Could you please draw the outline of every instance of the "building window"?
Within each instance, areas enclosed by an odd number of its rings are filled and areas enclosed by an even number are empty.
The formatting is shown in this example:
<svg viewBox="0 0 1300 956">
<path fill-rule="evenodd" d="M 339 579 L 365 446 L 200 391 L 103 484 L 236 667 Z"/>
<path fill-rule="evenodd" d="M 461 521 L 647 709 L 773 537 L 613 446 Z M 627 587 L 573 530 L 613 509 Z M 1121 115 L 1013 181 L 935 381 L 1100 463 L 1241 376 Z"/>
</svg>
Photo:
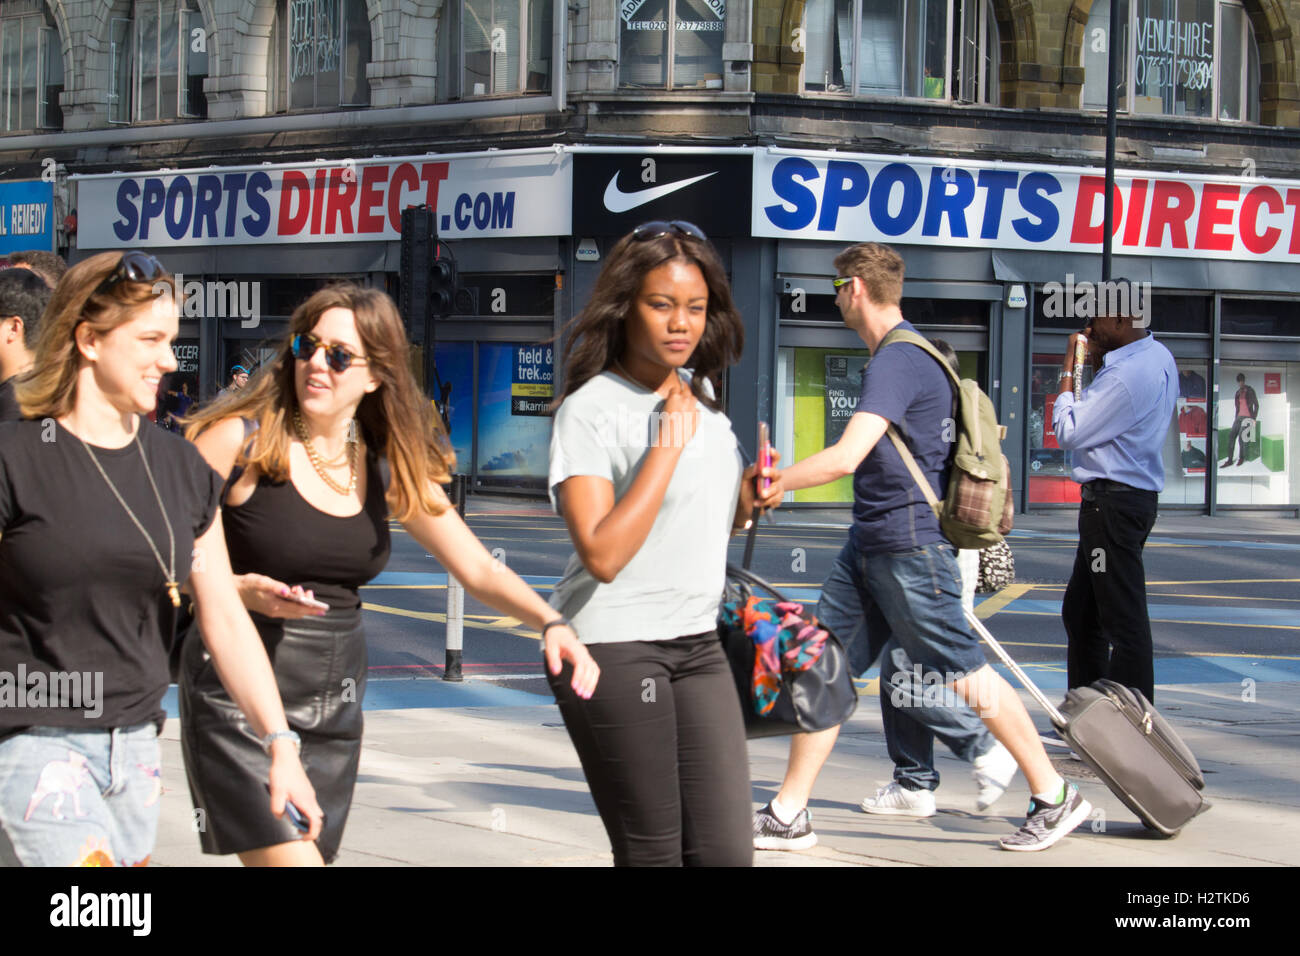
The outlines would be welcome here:
<svg viewBox="0 0 1300 956">
<path fill-rule="evenodd" d="M 975 0 L 975 2 L 963 3 L 956 12 L 957 21 L 954 26 L 953 83 L 954 98 L 962 102 L 998 105 L 999 99 L 1000 44 L 992 0 Z"/>
<path fill-rule="evenodd" d="M 1118 109 L 1138 114 L 1188 116 L 1233 121 L 1259 122 L 1260 67 L 1257 41 L 1240 0 L 1118 0 L 1116 6 L 1122 57 L 1118 93 Z M 1085 71 L 1082 105 L 1088 109 L 1106 109 L 1107 45 L 1111 16 L 1111 0 L 1094 0 L 1080 53 Z"/>
<path fill-rule="evenodd" d="M 620 4 L 620 85 L 624 87 L 656 89 L 722 89 L 722 50 L 725 28 L 726 0 L 623 0 Z"/>
<path fill-rule="evenodd" d="M 207 117 L 207 106 L 202 84 L 208 73 L 207 38 L 201 14 L 192 0 L 135 0 L 129 7 L 130 17 L 114 17 L 110 24 L 110 65 L 109 118 L 112 123 L 125 123 Z"/>
<path fill-rule="evenodd" d="M 547 92 L 550 88 L 553 35 L 553 1 L 547 0 L 448 0 L 445 27 L 440 30 L 439 62 L 451 64 L 446 80 L 443 100 L 465 97 Z"/>
<path fill-rule="evenodd" d="M 964 16 L 953 36 L 953 9 L 958 0 L 809 0 L 805 8 L 805 89 L 809 91 L 849 92 L 861 95 L 913 97 L 935 99 L 949 99 L 949 50 L 956 46 L 958 63 L 966 53 L 966 32 L 975 46 L 961 94 L 987 98 L 988 90 L 978 90 L 981 61 L 997 54 L 988 48 L 989 30 L 996 38 L 996 26 L 988 13 L 981 33 L 980 0 L 970 3 L 969 29 Z"/>
<path fill-rule="evenodd" d="M 0 93 L 3 98 L 4 132 L 44 128 L 62 128 L 63 120 L 59 99 L 63 86 L 63 61 L 57 30 L 49 13 L 32 4 L 21 3 L 4 6 L 31 8 L 31 13 L 4 16 L 0 21 Z"/>
<path fill-rule="evenodd" d="M 371 40 L 370 27 L 364 0 L 278 0 L 272 26 L 268 72 L 269 112 L 368 106 L 370 101 L 369 81 L 365 72 L 370 60 Z"/>
</svg>

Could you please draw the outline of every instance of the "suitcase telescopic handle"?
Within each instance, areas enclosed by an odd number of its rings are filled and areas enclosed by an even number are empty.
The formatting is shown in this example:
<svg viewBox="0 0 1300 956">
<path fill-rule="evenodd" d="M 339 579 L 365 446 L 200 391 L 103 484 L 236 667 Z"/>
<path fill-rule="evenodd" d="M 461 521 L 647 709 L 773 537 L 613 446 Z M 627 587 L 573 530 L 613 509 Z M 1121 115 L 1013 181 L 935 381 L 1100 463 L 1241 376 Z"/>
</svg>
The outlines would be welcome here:
<svg viewBox="0 0 1300 956">
<path fill-rule="evenodd" d="M 968 622 L 975 631 L 1013 673 L 1039 704 L 1048 714 L 1054 726 L 1060 729 L 1066 726 L 1067 721 L 1058 709 L 1041 691 L 992 635 L 972 610 L 966 609 L 965 615 Z"/>
</svg>

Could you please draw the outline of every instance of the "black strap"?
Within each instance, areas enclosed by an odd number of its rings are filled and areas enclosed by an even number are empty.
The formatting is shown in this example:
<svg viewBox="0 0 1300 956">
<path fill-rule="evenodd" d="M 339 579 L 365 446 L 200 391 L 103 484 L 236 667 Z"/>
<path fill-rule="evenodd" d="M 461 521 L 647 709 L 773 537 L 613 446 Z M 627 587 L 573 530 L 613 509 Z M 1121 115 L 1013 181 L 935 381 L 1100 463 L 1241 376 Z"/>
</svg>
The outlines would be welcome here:
<svg viewBox="0 0 1300 956">
<path fill-rule="evenodd" d="M 245 470 L 245 465 L 239 463 L 241 459 L 246 461 L 251 452 L 253 441 L 252 437 L 259 427 L 258 421 L 250 418 L 241 418 L 244 431 L 244 444 L 234 466 L 224 483 L 219 500 L 223 505 L 230 490 L 243 474 Z"/>
<path fill-rule="evenodd" d="M 760 514 L 760 508 L 756 505 L 752 511 L 750 525 L 747 533 L 742 562 L 742 569 L 748 570 L 751 564 Z"/>
</svg>

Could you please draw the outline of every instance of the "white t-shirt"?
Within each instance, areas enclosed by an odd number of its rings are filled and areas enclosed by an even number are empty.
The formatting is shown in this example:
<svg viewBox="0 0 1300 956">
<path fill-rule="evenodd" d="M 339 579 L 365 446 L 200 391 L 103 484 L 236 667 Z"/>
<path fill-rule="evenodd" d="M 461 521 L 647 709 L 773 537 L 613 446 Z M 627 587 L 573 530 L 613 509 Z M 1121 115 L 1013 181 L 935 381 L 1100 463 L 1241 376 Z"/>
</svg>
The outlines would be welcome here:
<svg viewBox="0 0 1300 956">
<path fill-rule="evenodd" d="M 699 403 L 699 425 L 677 462 L 655 522 L 640 549 L 608 585 L 597 581 L 574 553 L 549 603 L 569 618 L 584 644 L 671 639 L 713 630 L 724 584 L 727 547 L 744 464 L 728 417 Z M 663 398 L 607 370 L 590 380 L 564 401 L 555 414 L 550 450 L 549 487 L 553 506 L 560 511 L 556 487 L 572 476 L 596 476 L 612 481 L 616 502 L 628 491 L 651 444 L 651 432 L 678 427 L 661 413 Z"/>
</svg>

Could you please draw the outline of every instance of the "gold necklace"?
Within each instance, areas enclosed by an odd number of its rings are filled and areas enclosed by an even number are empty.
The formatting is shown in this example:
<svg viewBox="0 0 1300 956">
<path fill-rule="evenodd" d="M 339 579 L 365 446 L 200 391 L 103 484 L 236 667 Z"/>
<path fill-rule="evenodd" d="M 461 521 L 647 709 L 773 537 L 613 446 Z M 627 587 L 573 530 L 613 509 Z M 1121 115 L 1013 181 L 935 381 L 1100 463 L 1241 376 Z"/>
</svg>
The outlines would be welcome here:
<svg viewBox="0 0 1300 956">
<path fill-rule="evenodd" d="M 325 469 L 336 462 L 326 463 L 315 449 L 299 411 L 294 409 L 294 425 L 311 463 L 318 476 L 332 489 L 342 495 L 351 495 L 355 490 L 357 483 L 356 456 L 356 431 L 354 425 L 350 425 L 346 441 L 349 479 L 345 488 L 330 477 Z"/>
<path fill-rule="evenodd" d="M 165 508 L 138 438 L 139 425 L 132 440 L 139 452 L 148 479 L 157 501 L 167 530 L 169 541 L 169 564 L 164 566 L 160 554 L 151 537 L 116 488 L 88 444 L 74 433 L 114 495 L 145 539 L 165 577 L 165 586 L 173 606 L 179 608 L 181 603 L 175 569 L 175 550 L 174 533 Z"/>
</svg>

